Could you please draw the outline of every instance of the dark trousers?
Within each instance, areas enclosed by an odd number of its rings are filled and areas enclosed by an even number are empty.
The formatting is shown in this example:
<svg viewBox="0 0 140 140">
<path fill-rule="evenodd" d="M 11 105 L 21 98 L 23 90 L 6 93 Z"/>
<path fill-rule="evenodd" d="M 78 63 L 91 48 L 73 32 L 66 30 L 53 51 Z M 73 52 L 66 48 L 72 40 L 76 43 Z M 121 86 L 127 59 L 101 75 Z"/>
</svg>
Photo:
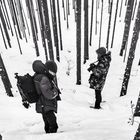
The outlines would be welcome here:
<svg viewBox="0 0 140 140">
<path fill-rule="evenodd" d="M 95 108 L 100 108 L 100 104 L 102 100 L 101 91 L 102 90 L 95 90 Z"/>
<path fill-rule="evenodd" d="M 53 111 L 49 111 L 42 114 L 42 116 L 44 121 L 45 127 L 44 128 L 46 133 L 56 133 L 58 128 L 58 127 L 55 114 Z"/>
</svg>

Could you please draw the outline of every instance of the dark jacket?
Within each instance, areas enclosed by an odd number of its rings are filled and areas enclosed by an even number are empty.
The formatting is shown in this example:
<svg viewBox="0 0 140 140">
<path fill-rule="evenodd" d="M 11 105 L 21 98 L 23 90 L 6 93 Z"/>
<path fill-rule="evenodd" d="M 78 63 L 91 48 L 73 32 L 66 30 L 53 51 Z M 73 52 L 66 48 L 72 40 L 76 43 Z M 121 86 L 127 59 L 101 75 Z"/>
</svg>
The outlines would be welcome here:
<svg viewBox="0 0 140 140">
<path fill-rule="evenodd" d="M 54 85 L 52 80 L 48 78 L 47 73 L 46 75 L 44 64 L 40 62 L 36 63 L 33 67 L 34 72 L 35 71 L 34 79 L 35 85 L 37 92 L 39 95 L 39 99 L 37 103 L 36 104 L 36 109 L 37 113 L 43 113 L 42 111 L 46 112 L 51 110 L 57 112 L 57 101 L 56 97 L 58 94 L 58 90 L 56 86 Z"/>
<path fill-rule="evenodd" d="M 90 87 L 91 88 L 95 89 L 96 90 L 102 90 L 104 86 L 107 74 L 110 66 L 111 58 L 111 52 L 108 52 L 108 53 L 102 56 L 100 56 L 102 57 L 98 59 L 98 61 L 97 65 L 94 65 L 93 69 L 92 67 L 92 72 L 89 79 Z"/>
</svg>

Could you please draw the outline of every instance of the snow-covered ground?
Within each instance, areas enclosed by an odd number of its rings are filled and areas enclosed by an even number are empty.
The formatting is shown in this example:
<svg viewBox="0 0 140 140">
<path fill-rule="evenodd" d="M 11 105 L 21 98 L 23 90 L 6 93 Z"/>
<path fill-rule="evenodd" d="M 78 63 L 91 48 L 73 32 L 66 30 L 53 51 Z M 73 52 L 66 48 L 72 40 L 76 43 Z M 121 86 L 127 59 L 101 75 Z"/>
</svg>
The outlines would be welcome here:
<svg viewBox="0 0 140 140">
<path fill-rule="evenodd" d="M 134 125 L 130 125 L 128 122 L 132 114 L 130 104 L 131 100 L 135 105 L 139 94 L 140 72 L 138 65 L 139 55 L 140 49 L 137 47 L 135 59 L 133 65 L 132 71 L 127 94 L 126 96 L 120 97 L 120 92 L 122 84 L 124 72 L 127 60 L 123 64 L 123 57 L 119 57 L 119 51 L 121 46 L 124 24 L 122 21 L 124 17 L 125 13 L 122 13 L 122 18 L 118 18 L 117 22 L 115 38 L 113 49 L 110 49 L 112 53 L 112 60 L 105 86 L 102 93 L 103 98 L 102 109 L 98 110 L 93 109 L 88 107 L 92 104 L 94 104 L 95 99 L 94 90 L 89 88 L 88 79 L 90 74 L 87 70 L 90 63 L 96 61 L 96 56 L 95 51 L 98 47 L 98 36 L 93 36 L 93 43 L 90 49 L 90 58 L 86 64 L 82 64 L 82 85 L 76 85 L 76 61 L 75 57 L 76 53 L 76 48 L 75 41 L 76 43 L 75 32 L 75 25 L 73 15 L 72 11 L 69 19 L 70 27 L 67 31 L 66 28 L 66 22 L 62 20 L 62 25 L 63 45 L 64 49 L 61 53 L 60 63 L 57 62 L 58 66 L 58 84 L 62 93 L 61 95 L 62 101 L 58 101 L 58 108 L 57 119 L 59 127 L 58 133 L 54 134 L 46 134 L 44 130 L 43 121 L 41 115 L 36 113 L 34 105 L 33 103 L 29 109 L 25 109 L 22 105 L 21 98 L 19 95 L 16 85 L 16 80 L 14 77 L 14 73 L 17 72 L 22 75 L 28 72 L 32 74 L 32 62 L 37 59 L 39 59 L 45 62 L 44 53 L 42 49 L 41 52 L 41 56 L 37 58 L 35 55 L 35 51 L 33 47 L 32 41 L 31 37 L 28 44 L 21 40 L 23 55 L 20 55 L 18 49 L 15 39 L 11 40 L 12 43 L 15 44 L 12 49 L 5 50 L 2 40 L 0 40 L 1 44 L 1 54 L 5 65 L 7 69 L 8 74 L 13 87 L 12 89 L 14 96 L 14 98 L 7 96 L 4 89 L 2 82 L 0 80 L 0 133 L 4 140 L 51 140 L 98 140 L 132 140 L 136 132 L 138 125 L 135 121 Z M 103 20 L 102 41 L 101 46 L 105 45 L 107 25 L 108 21 L 107 8 L 107 2 L 105 2 L 104 10 L 106 14 Z M 68 67 L 70 67 L 70 72 L 69 76 L 67 75 Z M 140 41 L 138 41 L 137 46 L 140 46 Z M 135 118 L 135 120 L 139 121 L 139 118 Z M 41 48 L 41 42 L 38 42 Z M 134 21 L 133 20 L 132 26 L 133 28 Z M 128 41 L 131 42 L 131 37 Z M 114 11 L 115 9 L 115 2 L 114 4 Z M 83 45 L 83 38 L 82 43 Z M 98 30 L 99 33 L 99 27 Z"/>
</svg>

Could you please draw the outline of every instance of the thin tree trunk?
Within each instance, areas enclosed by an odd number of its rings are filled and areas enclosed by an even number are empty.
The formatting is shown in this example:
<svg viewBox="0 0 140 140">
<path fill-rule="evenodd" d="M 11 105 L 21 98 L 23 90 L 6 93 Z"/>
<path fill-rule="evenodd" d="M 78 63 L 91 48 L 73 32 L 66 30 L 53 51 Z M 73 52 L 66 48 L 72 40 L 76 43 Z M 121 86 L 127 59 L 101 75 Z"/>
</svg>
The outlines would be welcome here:
<svg viewBox="0 0 140 140">
<path fill-rule="evenodd" d="M 111 25 L 112 11 L 113 4 L 113 0 L 111 0 L 110 4 L 109 13 L 109 20 L 108 27 L 107 38 L 106 47 L 108 51 L 109 46 L 108 48 L 109 44 L 109 38 Z"/>
<path fill-rule="evenodd" d="M 0 28 L 2 36 L 4 43 L 6 49 L 8 49 L 7 46 L 6 41 L 4 35 L 4 33 L 2 29 L 1 25 L 0 23 Z"/>
<path fill-rule="evenodd" d="M 15 24 L 13 24 L 17 26 L 17 28 L 18 34 L 20 39 L 22 39 L 21 31 L 20 30 L 19 23 L 17 18 L 16 9 L 14 3 L 14 1 L 12 0 L 10 1 L 13 15 L 13 17 L 15 20 Z"/>
<path fill-rule="evenodd" d="M 125 46 L 125 50 L 123 62 L 125 62 L 127 51 L 127 47 L 126 48 Z M 128 40 L 126 43 L 126 47 L 128 43 Z"/>
<path fill-rule="evenodd" d="M 30 0 L 26 0 L 26 4 L 28 7 L 29 15 L 31 26 L 32 33 L 33 39 L 35 45 L 36 55 L 39 56 L 39 51 L 38 46 L 36 33 L 35 28 L 34 21 L 32 13 L 31 5 Z"/>
<path fill-rule="evenodd" d="M 55 0 L 51 0 L 52 16 L 52 20 L 53 28 L 54 38 L 54 42 L 56 49 L 56 58 L 59 62 L 60 60 L 59 47 L 58 34 L 57 23 L 56 10 L 55 4 Z"/>
<path fill-rule="evenodd" d="M 36 37 L 37 41 L 38 39 L 38 32 L 36 20 L 34 8 L 33 2 L 34 1 L 30 0 L 30 5 L 32 16 L 33 23 Z"/>
<path fill-rule="evenodd" d="M 43 3 L 43 1 L 39 0 L 37 0 L 38 12 L 39 10 L 38 15 L 39 13 L 40 28 L 41 32 L 42 43 L 45 53 L 45 57 L 47 61 L 48 59 L 47 50 L 46 45 L 45 36 L 45 32 L 44 34 L 45 29 L 43 19 L 43 13 L 42 6 L 40 6 L 44 4 Z M 41 4 L 41 3 L 42 3 L 42 4 Z"/>
<path fill-rule="evenodd" d="M 122 44 L 120 52 L 120 56 L 123 56 L 123 52 L 125 49 L 126 46 L 127 48 L 127 43 L 129 35 L 130 28 L 131 22 L 132 12 L 133 10 L 134 0 L 128 0 L 127 11 L 126 10 L 125 23 L 125 27 L 123 37 Z"/>
<path fill-rule="evenodd" d="M 73 9 L 75 9 L 75 0 L 72 0 Z"/>
<path fill-rule="evenodd" d="M 24 10 L 23 8 L 23 17 L 24 17 L 27 28 L 29 36 L 30 36 L 30 32 L 28 23 L 26 17 Z"/>
<path fill-rule="evenodd" d="M 68 0 L 66 0 L 66 13 L 67 25 L 67 30 L 69 27 L 69 21 L 68 14 L 69 16 L 68 11 Z"/>
<path fill-rule="evenodd" d="M 138 65 L 140 65 L 140 58 L 139 61 Z"/>
<path fill-rule="evenodd" d="M 13 97 L 12 91 L 11 90 L 12 86 L 7 73 L 3 60 L 0 54 L 0 75 L 5 88 L 6 92 L 8 96 Z"/>
<path fill-rule="evenodd" d="M 51 30 L 50 23 L 49 12 L 47 0 L 43 0 L 43 9 L 44 13 L 45 27 L 45 32 L 47 39 L 49 51 L 49 56 L 51 60 L 54 60 L 54 55 L 53 50 L 52 39 Z M 45 49 L 46 50 L 46 54 L 47 54 L 47 50 Z"/>
<path fill-rule="evenodd" d="M 62 0 L 62 4 L 64 17 L 64 20 L 66 20 L 66 17 L 65 10 L 66 12 L 65 7 L 64 0 Z"/>
<path fill-rule="evenodd" d="M 135 135 L 133 140 L 139 140 L 140 136 L 140 123 L 139 125 Z"/>
<path fill-rule="evenodd" d="M 59 31 L 60 43 L 60 47 L 62 51 L 63 49 L 62 38 L 61 25 L 61 18 L 60 20 L 61 16 L 60 18 L 60 13 L 59 0 L 57 0 L 57 5 L 58 15 L 59 27 Z"/>
<path fill-rule="evenodd" d="M 93 14 L 94 8 L 94 0 L 92 0 L 92 4 L 91 13 L 91 18 L 90 31 L 90 47 L 92 44 L 92 35 L 93 23 L 93 16 L 94 12 Z"/>
<path fill-rule="evenodd" d="M 16 17 L 15 12 L 12 2 L 11 4 L 11 1 L 7 0 L 8 1 L 8 5 L 10 10 L 10 12 L 12 19 L 13 23 L 16 36 L 18 45 L 19 47 L 20 54 L 22 54 L 21 46 L 19 41 L 18 34 L 19 32 L 19 37 L 20 35 L 19 26 L 17 25 L 17 21 L 15 15 Z M 18 33 L 17 33 L 16 29 L 16 25 L 17 27 Z"/>
<path fill-rule="evenodd" d="M 97 35 L 97 26 L 98 22 L 97 24 L 98 20 L 97 22 L 98 9 L 98 0 L 96 0 L 96 13 L 95 26 L 95 35 Z"/>
<path fill-rule="evenodd" d="M 110 8 L 111 0 L 108 0 L 108 14 L 110 12 Z"/>
<path fill-rule="evenodd" d="M 132 21 L 134 18 L 135 12 L 137 4 L 137 0 L 135 0 L 135 4 L 132 16 Z"/>
<path fill-rule="evenodd" d="M 99 41 L 99 49 L 101 45 L 101 37 L 102 33 L 101 35 L 102 29 L 102 24 L 103 12 L 103 0 L 102 0 L 101 13 L 100 26 Z"/>
<path fill-rule="evenodd" d="M 4 9 L 5 9 L 8 20 L 11 32 L 12 36 L 14 35 L 13 32 L 13 31 L 9 17 L 7 9 L 5 2 L 5 0 L 3 0 Z"/>
<path fill-rule="evenodd" d="M 27 43 L 26 31 L 25 33 L 26 26 L 25 28 L 25 23 L 24 19 L 23 14 L 22 4 L 20 0 L 18 1 L 17 2 L 17 10 L 20 23 L 21 32 L 22 32 L 24 39 L 25 37 L 25 39 Z"/>
<path fill-rule="evenodd" d="M 76 38 L 77 53 L 77 83 L 75 84 L 80 85 L 81 83 L 81 0 L 76 0 L 76 14 L 77 12 L 76 18 L 77 16 L 76 25 L 76 34 L 77 40 Z"/>
<path fill-rule="evenodd" d="M 4 6 L 3 5 L 2 1 L 0 1 L 1 11 L 2 9 L 4 19 L 6 24 L 7 28 L 10 29 L 10 27 L 7 17 Z"/>
<path fill-rule="evenodd" d="M 127 4 L 127 0 L 125 0 L 125 7 Z"/>
<path fill-rule="evenodd" d="M 72 4 L 74 12 L 74 17 L 76 23 L 76 0 L 72 0 Z"/>
<path fill-rule="evenodd" d="M 70 5 L 69 0 L 68 1 L 68 15 L 70 15 Z"/>
<path fill-rule="evenodd" d="M 128 83 L 130 78 L 131 70 L 135 54 L 135 51 L 137 43 L 139 36 L 140 28 L 139 24 L 140 26 L 140 3 L 139 1 L 139 5 L 137 14 L 134 27 L 133 32 L 132 41 L 131 39 L 131 44 L 129 52 L 129 54 L 126 67 L 124 76 L 122 86 L 121 92 L 120 96 L 122 96 L 126 95 L 128 86 Z"/>
<path fill-rule="evenodd" d="M 0 14 L 1 16 L 0 17 L 4 30 L 7 40 L 9 47 L 11 48 L 10 38 L 8 32 L 6 24 L 4 18 L 1 7 L 0 5 Z"/>
<path fill-rule="evenodd" d="M 88 37 L 88 1 L 86 0 L 84 0 L 84 64 L 87 62 L 85 61 L 89 59 L 89 50 Z"/>
<path fill-rule="evenodd" d="M 98 10 L 100 7 L 100 0 L 98 0 L 97 5 Z"/>
<path fill-rule="evenodd" d="M 123 2 L 123 0 L 121 0 L 121 4 L 120 9 L 119 17 L 121 17 L 122 8 Z"/>
<path fill-rule="evenodd" d="M 118 8 L 119 0 L 117 0 L 116 7 L 116 9 L 114 21 L 113 32 L 111 44 L 111 48 L 113 48 L 114 37 L 115 33 L 116 23 L 117 18 Z"/>
</svg>

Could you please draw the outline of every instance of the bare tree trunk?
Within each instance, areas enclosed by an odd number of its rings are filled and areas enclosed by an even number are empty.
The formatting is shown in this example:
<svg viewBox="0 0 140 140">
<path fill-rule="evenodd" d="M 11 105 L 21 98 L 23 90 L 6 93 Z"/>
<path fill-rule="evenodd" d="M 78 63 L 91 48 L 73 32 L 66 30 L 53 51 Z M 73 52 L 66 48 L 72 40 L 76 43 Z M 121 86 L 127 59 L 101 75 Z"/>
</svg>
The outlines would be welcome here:
<svg viewBox="0 0 140 140">
<path fill-rule="evenodd" d="M 63 49 L 62 39 L 61 26 L 61 20 L 60 13 L 59 0 L 57 0 L 57 5 L 58 15 L 59 27 L 59 31 L 60 43 L 60 47 L 62 51 Z"/>
<path fill-rule="evenodd" d="M 3 13 L 0 5 L 0 14 L 1 16 L 0 17 L 4 30 L 7 40 L 9 47 L 11 48 L 10 38 L 8 32 L 5 20 L 4 19 Z"/>
<path fill-rule="evenodd" d="M 84 64 L 87 62 L 85 61 L 89 59 L 89 49 L 88 36 L 88 1 L 86 0 L 84 0 Z"/>
<path fill-rule="evenodd" d="M 76 19 L 77 17 L 76 24 L 76 29 L 77 29 L 76 33 L 77 41 L 76 39 L 77 53 L 77 83 L 75 84 L 80 85 L 81 83 L 81 0 L 76 0 L 76 14 L 77 12 Z"/>
<path fill-rule="evenodd" d="M 92 4 L 91 13 L 91 18 L 90 31 L 90 47 L 92 43 L 92 35 L 93 23 L 93 17 L 94 5 L 94 0 L 92 0 Z"/>
<path fill-rule="evenodd" d="M 34 44 L 35 44 L 36 55 L 39 56 L 40 55 L 39 52 L 37 40 L 36 31 L 34 23 L 34 18 L 32 13 L 31 2 L 30 0 L 26 0 L 26 4 L 28 9 L 30 21 L 32 33 L 33 39 Z"/>
<path fill-rule="evenodd" d="M 138 127 L 138 128 L 134 137 L 134 140 L 139 140 L 140 134 L 140 123 Z"/>
<path fill-rule="evenodd" d="M 125 22 L 125 26 L 123 38 L 122 44 L 120 52 L 120 56 L 124 55 L 123 54 L 124 49 L 125 51 L 125 47 L 127 47 L 127 43 L 129 35 L 130 27 L 131 23 L 131 19 L 133 10 L 134 0 L 128 0 L 127 11 L 126 10 Z"/>
<path fill-rule="evenodd" d="M 113 48 L 114 37 L 115 33 L 116 23 L 117 18 L 118 8 L 119 0 L 117 0 L 116 6 L 115 17 L 114 21 L 113 32 L 111 44 L 111 48 Z"/>
<path fill-rule="evenodd" d="M 12 86 L 7 73 L 5 66 L 3 62 L 3 60 L 0 54 L 0 75 L 5 88 L 6 92 L 8 96 L 13 97 L 12 91 L 11 90 Z"/>
<path fill-rule="evenodd" d="M 132 21 L 134 18 L 135 12 L 137 4 L 137 0 L 135 0 L 135 4 L 132 16 Z"/>
<path fill-rule="evenodd" d="M 96 0 L 96 13 L 95 26 L 95 35 L 97 35 L 97 29 L 98 27 L 97 28 L 98 22 L 97 24 L 98 21 L 97 20 L 98 8 L 98 0 Z"/>
<path fill-rule="evenodd" d="M 45 35 L 45 31 L 44 33 L 45 29 L 45 28 L 43 20 L 43 12 L 41 4 L 43 4 L 43 1 L 39 0 L 37 0 L 37 4 L 38 8 L 37 6 L 38 10 L 39 20 L 40 26 L 41 36 L 42 40 L 42 44 L 45 52 L 45 57 L 47 61 L 48 59 L 48 58 L 46 46 Z"/>
<path fill-rule="evenodd" d="M 64 17 L 64 20 L 66 20 L 66 15 L 65 10 L 66 12 L 65 7 L 64 0 L 62 0 L 62 4 Z"/>
<path fill-rule="evenodd" d="M 109 20 L 108 27 L 107 38 L 106 47 L 108 51 L 108 45 L 109 47 L 108 43 L 109 45 L 109 38 L 110 32 L 111 22 L 112 12 L 113 0 L 110 2 L 109 15 Z"/>
<path fill-rule="evenodd" d="M 140 3 L 139 1 L 139 5 L 137 14 L 134 27 L 133 32 L 133 34 L 130 48 L 129 53 L 129 54 L 126 67 L 124 76 L 122 86 L 121 92 L 120 96 L 126 95 L 127 91 L 128 83 L 130 78 L 131 70 L 135 54 L 135 51 L 137 43 L 139 36 L 140 28 L 139 24 L 140 26 Z"/>
<path fill-rule="evenodd" d="M 103 0 L 102 1 L 101 14 L 100 24 L 100 28 L 99 39 L 99 49 L 101 45 L 101 37 L 102 33 L 101 35 L 102 29 L 102 23 L 103 11 Z"/>
<path fill-rule="evenodd" d="M 52 38 L 51 31 L 50 22 L 49 13 L 48 4 L 47 0 L 43 0 L 43 14 L 44 12 L 43 16 L 44 14 L 44 19 L 45 33 L 47 39 L 49 54 L 49 58 L 52 60 L 54 60 L 54 55 L 53 51 Z"/>
<path fill-rule="evenodd" d="M 4 43 L 6 49 L 8 49 L 7 46 L 6 41 L 4 35 L 4 33 L 2 29 L 1 24 L 0 25 L 0 29 Z"/>
<path fill-rule="evenodd" d="M 122 8 L 123 2 L 123 0 L 121 0 L 121 4 L 120 9 L 119 17 L 121 17 Z"/>
<path fill-rule="evenodd" d="M 69 11 L 68 13 L 69 10 L 68 5 L 69 7 L 68 2 L 68 0 L 66 0 L 66 13 L 67 25 L 67 30 L 69 27 L 69 20 L 68 15 L 69 17 Z"/>
<path fill-rule="evenodd" d="M 60 60 L 59 47 L 58 34 L 57 23 L 56 10 L 55 4 L 55 0 L 51 0 L 52 16 L 52 20 L 53 28 L 54 39 L 54 43 L 56 48 L 56 58 L 59 62 Z"/>
<path fill-rule="evenodd" d="M 5 0 L 1 1 L 3 2 L 4 8 L 6 12 L 9 24 L 12 36 L 13 36 L 13 31 L 10 21 L 7 9 L 6 5 Z"/>
<path fill-rule="evenodd" d="M 125 7 L 127 4 L 127 0 L 125 0 Z"/>
</svg>

